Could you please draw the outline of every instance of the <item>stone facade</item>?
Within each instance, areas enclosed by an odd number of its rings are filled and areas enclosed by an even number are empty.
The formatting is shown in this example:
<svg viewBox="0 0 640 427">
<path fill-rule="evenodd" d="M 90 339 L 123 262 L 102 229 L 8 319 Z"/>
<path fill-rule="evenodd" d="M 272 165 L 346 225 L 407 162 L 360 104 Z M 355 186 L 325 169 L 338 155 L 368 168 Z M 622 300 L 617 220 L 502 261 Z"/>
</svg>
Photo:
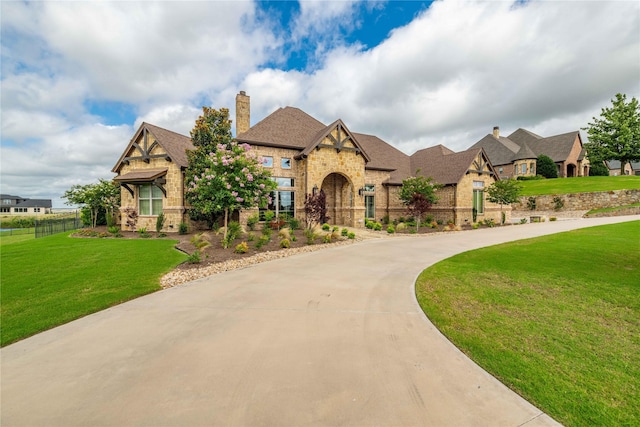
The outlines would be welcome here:
<svg viewBox="0 0 640 427">
<path fill-rule="evenodd" d="M 118 170 L 120 176 L 125 176 L 130 173 L 136 172 L 158 170 L 167 170 L 163 176 L 163 187 L 166 193 L 162 199 L 162 210 L 165 216 L 163 232 L 178 232 L 180 223 L 189 221 L 184 200 L 184 173 L 181 166 L 168 159 L 167 152 L 161 145 L 157 144 L 154 135 L 150 132 L 146 134 L 147 141 L 143 144 L 141 135 L 134 145 L 130 145 L 124 156 L 133 158 L 122 163 Z M 142 182 L 128 183 L 124 182 L 121 188 L 120 224 L 123 230 L 128 230 L 126 209 L 131 208 L 139 212 L 139 193 Z M 139 215 L 136 228 L 145 228 L 150 231 L 156 228 L 157 215 Z M 143 154 L 144 149 L 140 147 L 153 147 L 147 152 Z M 144 155 L 151 157 L 144 160 Z M 133 191 L 132 195 L 129 190 Z"/>
</svg>

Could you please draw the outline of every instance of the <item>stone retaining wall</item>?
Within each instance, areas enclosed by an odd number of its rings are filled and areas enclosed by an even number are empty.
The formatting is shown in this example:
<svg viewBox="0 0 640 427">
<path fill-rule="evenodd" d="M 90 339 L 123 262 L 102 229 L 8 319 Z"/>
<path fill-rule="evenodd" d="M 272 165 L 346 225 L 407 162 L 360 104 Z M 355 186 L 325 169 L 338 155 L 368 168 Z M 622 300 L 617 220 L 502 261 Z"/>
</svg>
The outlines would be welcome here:
<svg viewBox="0 0 640 427">
<path fill-rule="evenodd" d="M 640 203 L 640 189 L 632 190 L 620 190 L 601 192 L 567 194 L 535 196 L 536 211 L 578 211 L 582 210 L 587 211 L 592 209 L 605 208 Z M 529 196 L 521 196 L 519 201 L 513 204 L 514 210 L 523 211 L 528 210 Z M 562 206 L 560 209 L 556 209 L 556 198 L 561 202 Z"/>
</svg>

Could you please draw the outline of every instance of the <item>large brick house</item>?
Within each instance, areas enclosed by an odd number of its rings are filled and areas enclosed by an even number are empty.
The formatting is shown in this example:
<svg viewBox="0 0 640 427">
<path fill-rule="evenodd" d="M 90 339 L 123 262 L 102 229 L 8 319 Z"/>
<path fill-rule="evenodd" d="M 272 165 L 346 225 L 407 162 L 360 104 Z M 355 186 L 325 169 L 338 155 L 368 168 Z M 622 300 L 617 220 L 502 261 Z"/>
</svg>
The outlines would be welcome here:
<svg viewBox="0 0 640 427">
<path fill-rule="evenodd" d="M 500 136 L 500 129 L 496 126 L 491 134 L 487 135 L 470 148 L 483 148 L 501 178 L 515 178 L 519 176 L 536 176 L 536 160 L 539 155 L 546 155 L 552 159 L 556 165 L 559 177 L 589 176 L 589 164 L 579 131 L 575 131 L 549 137 L 543 137 L 522 128 L 518 129 L 506 137 Z"/>
<path fill-rule="evenodd" d="M 472 223 L 474 207 L 479 221 L 488 218 L 500 221 L 500 207 L 485 200 L 484 189 L 496 181 L 497 176 L 484 150 L 476 148 L 457 153 L 441 145 L 420 150 L 410 157 L 376 136 L 352 132 L 340 118 L 327 126 L 296 107 L 282 107 L 250 127 L 250 98 L 243 91 L 236 96 L 236 140 L 249 144 L 263 160 L 263 166 L 269 169 L 278 186 L 269 209 L 303 219 L 305 195 L 323 190 L 327 200 L 327 214 L 333 224 L 362 228 L 365 218 L 380 220 L 386 216 L 392 219 L 407 215 L 398 195 L 403 180 L 415 174 L 429 176 L 445 187 L 436 192 L 440 198 L 429 214 L 445 222 L 452 221 L 459 225 Z M 176 231 L 179 223 L 188 221 L 188 207 L 184 197 L 184 171 L 187 165 L 185 151 L 193 148 L 189 138 L 143 122 L 113 169 L 117 175 L 114 179 L 122 184 L 122 213 L 127 208 L 137 209 L 139 213 L 139 227 L 153 228 L 158 213 L 162 210 L 167 218 L 166 231 Z M 239 218 L 242 223 L 257 210 L 240 211 Z"/>
</svg>

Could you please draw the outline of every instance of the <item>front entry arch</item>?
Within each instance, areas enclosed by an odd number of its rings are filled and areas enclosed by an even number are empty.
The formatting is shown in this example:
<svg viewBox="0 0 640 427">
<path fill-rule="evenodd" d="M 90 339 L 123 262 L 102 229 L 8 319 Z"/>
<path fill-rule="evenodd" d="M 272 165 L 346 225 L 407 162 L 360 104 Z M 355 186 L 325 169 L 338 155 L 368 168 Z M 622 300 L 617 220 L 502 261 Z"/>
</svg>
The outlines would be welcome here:
<svg viewBox="0 0 640 427">
<path fill-rule="evenodd" d="M 330 223 L 340 225 L 355 226 L 354 203 L 354 188 L 349 178 L 342 174 L 338 173 L 331 173 L 324 178 L 321 187 L 326 196 L 327 214 Z"/>
<path fill-rule="evenodd" d="M 569 177 L 574 177 L 577 175 L 576 172 L 576 165 L 572 164 L 567 164 L 567 170 L 566 168 L 567 173 L 566 176 Z"/>
</svg>

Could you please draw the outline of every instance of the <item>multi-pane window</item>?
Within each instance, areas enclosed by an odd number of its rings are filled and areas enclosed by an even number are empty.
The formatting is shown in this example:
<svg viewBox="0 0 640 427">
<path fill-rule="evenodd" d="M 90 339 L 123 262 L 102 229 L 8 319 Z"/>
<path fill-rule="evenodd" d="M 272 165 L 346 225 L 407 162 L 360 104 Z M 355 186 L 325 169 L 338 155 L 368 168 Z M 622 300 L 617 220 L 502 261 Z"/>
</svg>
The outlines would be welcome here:
<svg viewBox="0 0 640 427">
<path fill-rule="evenodd" d="M 526 163 L 523 163 L 519 166 L 521 166 L 521 174 L 524 175 L 527 173 L 527 167 Z"/>
<path fill-rule="evenodd" d="M 365 210 L 365 218 L 370 219 L 375 219 L 375 185 L 371 184 L 366 184 L 364 188 L 365 196 L 364 194 Z"/>
<path fill-rule="evenodd" d="M 273 211 L 276 215 L 276 217 L 280 217 L 284 216 L 291 217 L 295 217 L 295 193 L 293 190 L 295 182 L 294 183 L 294 178 L 274 177 L 273 180 L 278 184 L 278 190 L 271 192 L 271 203 L 269 203 L 266 209 L 260 209 L 260 217 L 264 219 L 264 213 L 267 209 Z"/>
<path fill-rule="evenodd" d="M 154 185 L 149 184 L 139 185 L 139 215 L 158 215 L 162 212 L 163 194 L 160 188 Z"/>
<path fill-rule="evenodd" d="M 0 207 L 0 212 L 5 213 L 9 213 L 11 209 L 12 208 L 6 207 L 2 207 L 1 209 Z"/>
<path fill-rule="evenodd" d="M 289 158 L 281 158 L 281 168 L 284 169 L 291 169 L 291 159 Z"/>
<path fill-rule="evenodd" d="M 484 212 L 484 182 L 480 181 L 473 181 L 473 208 L 476 212 L 480 214 Z"/>
<path fill-rule="evenodd" d="M 535 167 L 536 163 L 535 162 L 531 162 L 529 167 L 530 169 L 530 173 L 533 175 L 535 175 L 536 171 L 535 173 Z"/>
</svg>

